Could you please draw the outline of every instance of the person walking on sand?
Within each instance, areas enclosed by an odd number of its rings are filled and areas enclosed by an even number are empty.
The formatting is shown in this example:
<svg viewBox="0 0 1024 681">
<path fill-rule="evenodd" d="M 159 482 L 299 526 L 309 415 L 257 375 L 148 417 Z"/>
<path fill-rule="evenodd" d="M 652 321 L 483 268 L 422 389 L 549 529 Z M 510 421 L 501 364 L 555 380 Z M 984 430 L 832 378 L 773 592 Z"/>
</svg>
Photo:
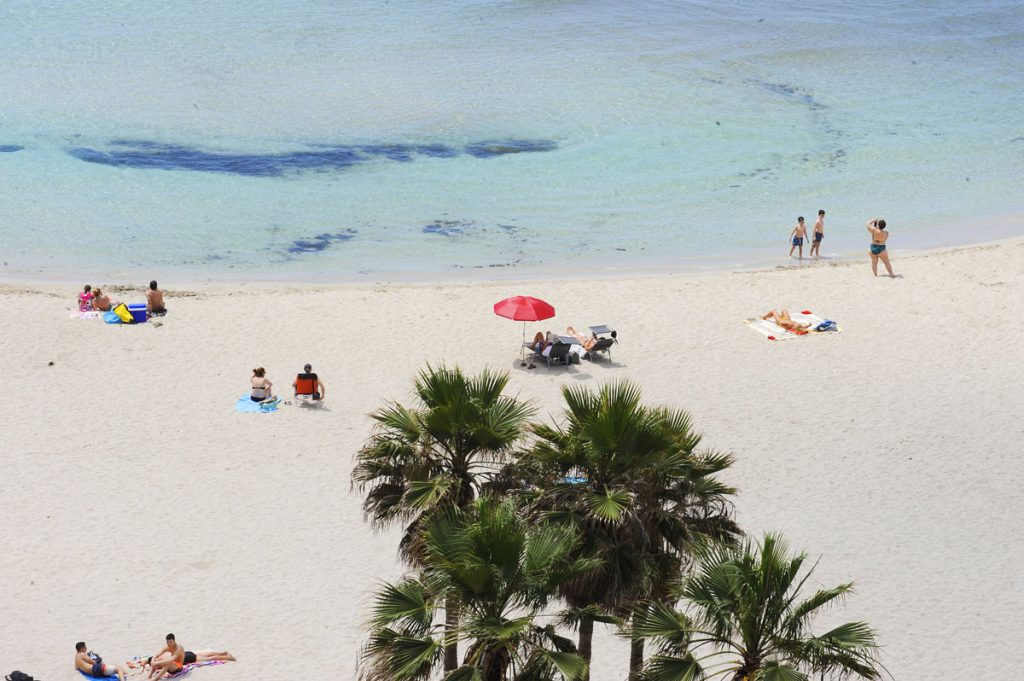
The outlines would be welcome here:
<svg viewBox="0 0 1024 681">
<path fill-rule="evenodd" d="M 85 642 L 76 642 L 75 668 L 87 676 L 98 678 L 105 678 L 115 676 L 121 681 L 125 679 L 125 670 L 120 666 L 104 663 L 101 657 L 97 654 L 88 650 Z"/>
<path fill-rule="evenodd" d="M 885 219 L 875 218 L 868 221 L 866 227 L 868 232 L 871 236 L 870 254 L 872 271 L 875 277 L 877 274 L 878 262 L 880 258 L 887 269 L 889 277 L 894 278 L 895 276 L 888 256 L 886 244 L 889 235 L 886 231 L 886 223 Z"/>
<path fill-rule="evenodd" d="M 814 227 L 811 247 L 810 252 L 810 256 L 814 258 L 820 257 L 820 247 L 824 234 L 824 228 L 825 212 L 823 209 L 818 211 L 818 215 Z"/>
<path fill-rule="evenodd" d="M 790 236 L 792 245 L 789 253 L 789 257 L 792 257 L 795 249 L 799 248 L 799 259 L 802 259 L 802 251 L 804 240 L 806 237 L 806 231 L 805 220 L 802 216 L 798 218 L 797 223 L 791 232 Z"/>
<path fill-rule="evenodd" d="M 147 313 L 151 315 L 156 314 L 166 314 L 166 309 L 164 299 L 164 294 L 158 287 L 157 282 L 154 280 L 149 283 L 149 289 L 146 293 L 147 303 Z"/>
</svg>

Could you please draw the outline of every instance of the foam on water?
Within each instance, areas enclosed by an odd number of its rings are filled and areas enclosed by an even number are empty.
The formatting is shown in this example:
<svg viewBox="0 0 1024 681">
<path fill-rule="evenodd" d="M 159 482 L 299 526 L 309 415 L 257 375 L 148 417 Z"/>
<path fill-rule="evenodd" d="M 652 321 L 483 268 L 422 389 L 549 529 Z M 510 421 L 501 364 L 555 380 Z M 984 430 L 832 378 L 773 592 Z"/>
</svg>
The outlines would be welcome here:
<svg viewBox="0 0 1024 681">
<path fill-rule="evenodd" d="M 17 0 L 0 5 L 0 89 L 0 233 L 8 270 L 107 276 L 171 270 L 207 275 L 349 278 L 383 272 L 401 276 L 499 267 L 524 271 L 647 266 L 721 258 L 739 262 L 788 251 L 785 238 L 796 216 L 828 210 L 826 253 L 863 250 L 863 221 L 884 214 L 892 226 L 894 248 L 979 240 L 992 235 L 987 218 L 1018 212 L 1024 175 L 1024 75 L 1024 7 L 1014 1 L 769 3 L 724 6 L 713 2 L 473 2 L 269 1 L 86 6 Z"/>
</svg>

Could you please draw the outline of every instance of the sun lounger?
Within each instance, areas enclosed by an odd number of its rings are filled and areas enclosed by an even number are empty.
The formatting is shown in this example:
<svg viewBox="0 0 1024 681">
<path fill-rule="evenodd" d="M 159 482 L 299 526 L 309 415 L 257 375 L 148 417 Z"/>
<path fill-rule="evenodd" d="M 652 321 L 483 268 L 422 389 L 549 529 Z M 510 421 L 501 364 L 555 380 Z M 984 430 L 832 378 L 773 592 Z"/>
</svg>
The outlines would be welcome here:
<svg viewBox="0 0 1024 681">
<path fill-rule="evenodd" d="M 616 332 L 606 325 L 588 327 L 597 338 L 596 343 L 591 347 L 587 356 L 592 361 L 596 358 L 596 353 L 604 353 L 611 362 L 610 353 L 611 346 L 618 342 Z M 607 337 L 603 334 L 609 334 Z"/>
</svg>

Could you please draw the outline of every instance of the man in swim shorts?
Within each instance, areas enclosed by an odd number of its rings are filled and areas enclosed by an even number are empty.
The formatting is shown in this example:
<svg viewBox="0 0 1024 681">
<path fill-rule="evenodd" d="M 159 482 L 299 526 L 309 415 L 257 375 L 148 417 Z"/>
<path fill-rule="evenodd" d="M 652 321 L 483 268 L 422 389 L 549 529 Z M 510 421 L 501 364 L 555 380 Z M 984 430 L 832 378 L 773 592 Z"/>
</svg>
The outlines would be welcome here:
<svg viewBox="0 0 1024 681">
<path fill-rule="evenodd" d="M 147 303 L 147 312 L 150 314 L 166 314 L 166 309 L 164 299 L 164 293 L 158 289 L 157 282 L 154 280 L 150 282 L 149 289 L 146 293 Z"/>
<path fill-rule="evenodd" d="M 203 651 L 195 652 L 186 650 L 175 641 L 174 634 L 168 634 L 166 638 L 166 645 L 156 654 L 144 661 L 150 668 L 150 678 L 161 678 L 181 672 L 186 665 L 212 661 L 236 661 L 235 657 L 227 651 Z"/>
<path fill-rule="evenodd" d="M 825 210 L 819 210 L 813 233 L 813 240 L 811 246 L 810 253 L 811 257 L 817 258 L 820 257 L 820 245 L 824 235 L 824 228 Z"/>
<path fill-rule="evenodd" d="M 176 674 L 182 671 L 185 665 L 196 661 L 193 653 L 190 660 L 186 661 L 186 652 L 182 646 L 178 644 L 173 633 L 169 633 L 165 638 L 165 646 L 150 659 L 150 668 L 149 678 L 156 681 L 170 675 Z"/>
<path fill-rule="evenodd" d="M 97 654 L 88 650 L 85 642 L 77 642 L 76 647 L 75 666 L 77 670 L 89 676 L 96 678 L 105 678 L 116 676 L 120 681 L 124 681 L 125 677 L 125 672 L 121 666 L 111 665 L 103 662 L 102 658 Z"/>
<path fill-rule="evenodd" d="M 806 237 L 806 230 L 804 217 L 799 217 L 796 225 L 791 232 L 790 236 L 792 245 L 788 256 L 792 258 L 794 250 L 799 249 L 799 258 L 802 259 L 802 249 L 804 241 Z"/>
</svg>

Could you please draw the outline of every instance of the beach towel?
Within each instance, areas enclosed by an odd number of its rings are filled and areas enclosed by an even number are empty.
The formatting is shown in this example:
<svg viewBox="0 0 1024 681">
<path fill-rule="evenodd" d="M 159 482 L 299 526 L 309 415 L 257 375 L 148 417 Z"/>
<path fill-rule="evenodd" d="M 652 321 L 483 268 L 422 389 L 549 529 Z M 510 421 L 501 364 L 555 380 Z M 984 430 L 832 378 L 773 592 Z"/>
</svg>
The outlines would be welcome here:
<svg viewBox="0 0 1024 681">
<path fill-rule="evenodd" d="M 112 311 L 108 311 L 103 313 L 103 319 L 105 323 L 110 324 L 121 324 L 122 322 L 119 316 Z"/>
<path fill-rule="evenodd" d="M 226 663 L 220 659 L 215 661 L 208 661 L 191 663 L 184 666 L 178 673 L 165 676 L 166 679 L 178 679 L 187 676 L 193 669 L 201 667 L 221 665 Z M 88 679 L 95 679 L 97 678 L 78 670 L 79 674 Z M 138 662 L 145 658 L 136 657 L 132 661 Z M 101 678 L 112 678 L 117 679 L 116 674 L 109 677 L 98 677 Z"/>
<path fill-rule="evenodd" d="M 76 319 L 97 319 L 100 314 L 98 311 L 85 311 L 69 310 L 69 318 Z"/>
<path fill-rule="evenodd" d="M 264 413 L 276 411 L 280 402 L 280 398 L 276 397 L 266 402 L 253 402 L 248 394 L 245 394 L 236 401 L 236 412 L 247 413 Z"/>
<path fill-rule="evenodd" d="M 826 320 L 806 310 L 799 313 L 795 313 L 790 315 L 793 320 L 799 323 L 806 323 L 810 325 L 806 332 L 794 332 L 783 328 L 773 321 L 756 318 L 747 319 L 743 323 L 773 341 L 782 340 L 788 340 L 802 336 L 841 331 L 840 327 L 834 323 L 826 329 L 818 330 Z"/>
</svg>

